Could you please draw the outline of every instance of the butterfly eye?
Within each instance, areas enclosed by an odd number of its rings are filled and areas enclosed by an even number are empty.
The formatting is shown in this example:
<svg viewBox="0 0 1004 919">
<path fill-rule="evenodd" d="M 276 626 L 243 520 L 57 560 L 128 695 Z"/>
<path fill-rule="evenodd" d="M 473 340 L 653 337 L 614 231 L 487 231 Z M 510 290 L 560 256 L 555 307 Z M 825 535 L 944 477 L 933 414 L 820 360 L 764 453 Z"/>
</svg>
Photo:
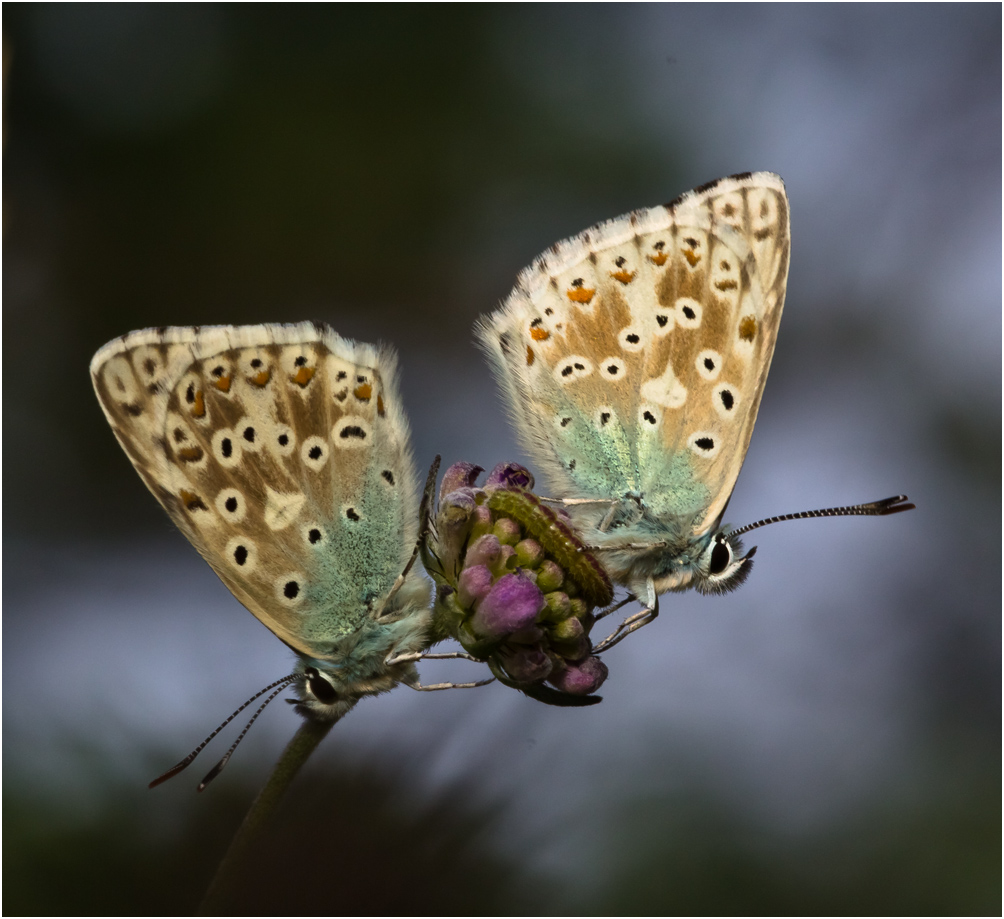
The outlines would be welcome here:
<svg viewBox="0 0 1004 919">
<path fill-rule="evenodd" d="M 720 538 L 716 543 L 712 551 L 709 566 L 709 573 L 712 575 L 719 575 L 727 569 L 732 560 L 732 552 L 728 542 Z"/>
<path fill-rule="evenodd" d="M 338 699 L 338 694 L 332 685 L 314 668 L 308 668 L 304 671 L 307 678 L 307 685 L 309 690 L 320 703 L 327 705 L 333 705 Z"/>
</svg>

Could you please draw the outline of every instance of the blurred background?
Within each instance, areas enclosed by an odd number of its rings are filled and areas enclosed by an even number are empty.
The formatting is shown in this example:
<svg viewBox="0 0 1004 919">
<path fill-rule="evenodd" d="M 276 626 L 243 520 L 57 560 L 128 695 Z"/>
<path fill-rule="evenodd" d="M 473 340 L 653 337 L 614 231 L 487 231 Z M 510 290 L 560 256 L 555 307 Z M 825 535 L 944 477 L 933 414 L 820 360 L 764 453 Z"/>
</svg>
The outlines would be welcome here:
<svg viewBox="0 0 1004 919">
<path fill-rule="evenodd" d="M 523 460 L 470 327 L 507 294 L 519 270 L 556 239 L 732 172 L 767 169 L 783 175 L 791 198 L 793 246 L 786 314 L 751 449 L 728 512 L 731 522 L 906 493 L 919 509 L 893 518 L 802 521 L 761 531 L 755 574 L 728 597 L 667 596 L 659 622 L 611 652 L 602 706 L 554 710 L 498 685 L 462 693 L 397 692 L 364 702 L 332 732 L 288 797 L 233 910 L 263 913 L 993 914 L 1000 912 L 1001 304 L 1001 9 L 998 5 L 284 6 L 5 4 L 3 17 L 4 801 L 6 913 L 190 913 L 255 792 L 298 722 L 285 704 L 268 709 L 220 779 L 198 796 L 194 786 L 230 742 L 228 733 L 190 771 L 152 792 L 145 783 L 182 757 L 253 691 L 290 670 L 291 654 L 236 602 L 160 510 L 115 442 L 89 386 L 88 359 L 109 338 L 145 326 L 325 319 L 346 336 L 397 343 L 418 462 Z M 423 666 L 425 680 L 476 678 L 474 664 Z"/>
</svg>

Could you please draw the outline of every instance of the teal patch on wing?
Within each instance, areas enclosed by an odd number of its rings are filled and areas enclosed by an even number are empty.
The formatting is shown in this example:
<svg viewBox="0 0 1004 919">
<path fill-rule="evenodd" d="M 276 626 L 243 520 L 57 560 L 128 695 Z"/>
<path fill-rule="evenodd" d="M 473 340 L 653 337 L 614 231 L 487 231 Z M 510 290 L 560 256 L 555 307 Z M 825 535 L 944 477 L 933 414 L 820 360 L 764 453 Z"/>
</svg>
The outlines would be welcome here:
<svg viewBox="0 0 1004 919">
<path fill-rule="evenodd" d="M 686 452 L 676 452 L 664 457 L 660 466 L 652 469 L 645 490 L 645 503 L 653 514 L 658 517 L 689 519 L 702 513 L 707 507 L 712 498 L 711 490 L 699 478 L 696 464 Z"/>
<path fill-rule="evenodd" d="M 566 403 L 553 412 L 553 433 L 546 447 L 552 451 L 574 484 L 576 497 L 617 497 L 637 490 L 639 485 L 637 456 L 627 430 L 616 413 L 598 408 L 593 417 L 588 416 L 572 405 Z"/>
</svg>

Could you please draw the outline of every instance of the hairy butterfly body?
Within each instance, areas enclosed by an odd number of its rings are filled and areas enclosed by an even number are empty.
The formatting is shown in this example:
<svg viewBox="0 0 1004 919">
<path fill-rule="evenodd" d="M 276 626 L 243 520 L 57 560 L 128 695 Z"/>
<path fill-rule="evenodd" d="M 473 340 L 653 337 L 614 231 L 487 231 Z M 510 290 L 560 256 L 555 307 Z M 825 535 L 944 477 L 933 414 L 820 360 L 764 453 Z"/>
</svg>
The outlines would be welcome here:
<svg viewBox="0 0 1004 919">
<path fill-rule="evenodd" d="M 340 718 L 361 696 L 388 690 L 400 682 L 418 684 L 412 662 L 388 662 L 389 657 L 418 653 L 429 646 L 429 584 L 409 567 L 418 534 L 418 505 L 409 431 L 397 385 L 396 357 L 390 349 L 346 340 L 323 323 L 152 329 L 131 333 L 107 344 L 94 356 L 90 370 L 99 401 L 121 446 L 168 514 L 242 604 L 300 657 L 290 681 L 299 693 L 302 710 L 326 721 Z"/>
<path fill-rule="evenodd" d="M 774 518 L 732 531 L 721 522 L 749 445 L 774 349 L 785 296 L 790 250 L 789 205 L 782 179 L 773 173 L 739 174 L 703 185 L 667 205 L 633 212 L 554 245 L 519 275 L 515 288 L 500 309 L 479 321 L 476 332 L 492 363 L 521 440 L 613 580 L 627 587 L 645 606 L 596 649 L 608 647 L 656 616 L 658 594 L 693 587 L 707 594 L 737 587 L 751 571 L 753 550 L 744 556 L 738 534 L 777 519 L 850 514 L 880 516 L 911 508 L 902 496 L 869 504 Z"/>
</svg>

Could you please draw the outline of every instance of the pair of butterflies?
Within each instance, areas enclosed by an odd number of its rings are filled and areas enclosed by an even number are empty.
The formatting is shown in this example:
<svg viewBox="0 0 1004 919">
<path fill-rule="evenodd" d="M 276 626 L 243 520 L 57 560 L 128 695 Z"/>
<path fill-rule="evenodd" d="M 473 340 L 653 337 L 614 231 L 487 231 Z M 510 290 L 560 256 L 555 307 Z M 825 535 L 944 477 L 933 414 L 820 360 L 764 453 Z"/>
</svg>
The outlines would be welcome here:
<svg viewBox="0 0 1004 919">
<path fill-rule="evenodd" d="M 751 556 L 720 522 L 747 450 L 774 347 L 785 294 L 790 245 L 788 200 L 778 175 L 748 172 L 707 184 L 662 207 L 636 211 L 555 245 L 526 270 L 501 308 L 479 322 L 477 333 L 492 361 L 520 437 L 581 535 L 609 572 L 643 607 L 598 647 L 609 646 L 656 616 L 659 593 L 693 587 L 709 593 L 733 588 L 749 573 Z M 430 645 L 429 583 L 412 568 L 419 527 L 417 480 L 392 350 L 346 340 L 323 324 L 150 329 L 116 339 L 97 352 L 90 367 L 98 399 L 123 449 L 168 514 L 240 601 L 299 657 L 295 671 L 274 686 L 296 688 L 304 712 L 335 721 L 364 695 L 385 691 L 402 682 L 421 689 L 413 663 Z M 883 514 L 908 509 L 898 498 L 833 513 Z"/>
</svg>

